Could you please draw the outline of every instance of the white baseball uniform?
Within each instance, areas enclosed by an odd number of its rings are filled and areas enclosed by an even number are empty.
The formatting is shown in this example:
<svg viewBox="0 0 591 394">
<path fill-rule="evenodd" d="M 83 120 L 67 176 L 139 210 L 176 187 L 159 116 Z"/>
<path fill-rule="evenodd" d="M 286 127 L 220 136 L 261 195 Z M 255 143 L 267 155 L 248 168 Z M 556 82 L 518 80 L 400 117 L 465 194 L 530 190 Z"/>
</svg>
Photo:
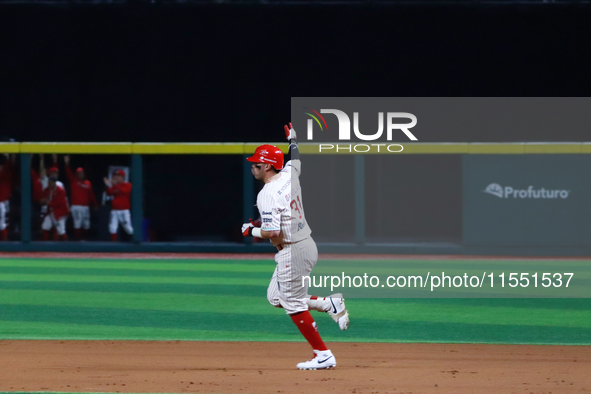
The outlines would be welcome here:
<svg viewBox="0 0 591 394">
<path fill-rule="evenodd" d="M 90 211 L 89 206 L 77 205 L 71 205 L 71 212 L 74 224 L 74 229 L 78 229 L 82 228 L 88 230 L 90 227 Z"/>
<path fill-rule="evenodd" d="M 0 231 L 5 229 L 7 227 L 7 223 L 6 216 L 7 211 L 5 203 L 6 202 L 0 201 Z"/>
<path fill-rule="evenodd" d="M 280 239 L 278 244 L 281 249 L 275 256 L 276 265 L 267 293 L 268 301 L 275 306 L 282 306 L 288 315 L 309 310 L 306 300 L 309 296 L 307 286 L 302 286 L 302 276 L 308 276 L 316 264 L 318 257 L 318 252 L 315 243 L 311 237 L 311 231 L 305 219 L 299 178 L 301 171 L 301 160 L 290 160 L 279 173 L 278 178 L 267 183 L 259 193 L 257 197 L 257 204 L 262 220 L 261 229 L 267 231 L 280 231 Z"/>
<path fill-rule="evenodd" d="M 109 230 L 111 234 L 116 234 L 117 232 L 118 225 L 120 222 L 124 230 L 128 234 L 133 234 L 133 228 L 131 224 L 131 218 L 129 209 L 121 210 L 116 210 L 112 209 L 110 215 Z"/>
<path fill-rule="evenodd" d="M 51 230 L 54 225 L 58 234 L 58 235 L 62 235 L 66 233 L 66 222 L 67 216 L 63 216 L 57 220 L 52 212 L 46 215 L 42 223 L 42 230 L 47 231 Z"/>
</svg>

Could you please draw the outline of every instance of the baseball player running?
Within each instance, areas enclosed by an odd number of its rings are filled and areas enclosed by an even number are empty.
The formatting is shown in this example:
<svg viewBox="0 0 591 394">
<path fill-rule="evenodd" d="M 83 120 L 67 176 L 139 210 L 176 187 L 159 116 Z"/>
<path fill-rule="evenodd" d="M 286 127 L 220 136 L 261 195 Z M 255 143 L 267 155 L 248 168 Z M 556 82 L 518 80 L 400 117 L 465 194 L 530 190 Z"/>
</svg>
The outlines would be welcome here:
<svg viewBox="0 0 591 394">
<path fill-rule="evenodd" d="M 289 144 L 291 159 L 283 166 L 284 156 L 280 149 L 271 145 L 262 145 L 257 148 L 253 156 L 246 159 L 253 163 L 251 171 L 255 179 L 266 183 L 256 199 L 261 218 L 261 227 L 256 227 L 251 223 L 245 223 L 242 227 L 242 235 L 268 239 L 279 250 L 275 256 L 276 266 L 267 291 L 267 299 L 273 306 L 283 308 L 315 351 L 312 360 L 296 364 L 298 369 L 328 369 L 336 366 L 336 361 L 334 356 L 324 343 L 318 331 L 316 324 L 308 310 L 314 310 L 328 313 L 338 324 L 341 330 L 347 330 L 349 323 L 349 316 L 341 293 L 322 298 L 308 295 L 308 288 L 302 282 L 302 276 L 309 276 L 318 259 L 317 247 L 310 235 L 311 231 L 306 221 L 303 208 L 301 190 L 299 179 L 301 168 L 296 133 L 290 122 L 290 127 L 284 126 Z"/>
</svg>

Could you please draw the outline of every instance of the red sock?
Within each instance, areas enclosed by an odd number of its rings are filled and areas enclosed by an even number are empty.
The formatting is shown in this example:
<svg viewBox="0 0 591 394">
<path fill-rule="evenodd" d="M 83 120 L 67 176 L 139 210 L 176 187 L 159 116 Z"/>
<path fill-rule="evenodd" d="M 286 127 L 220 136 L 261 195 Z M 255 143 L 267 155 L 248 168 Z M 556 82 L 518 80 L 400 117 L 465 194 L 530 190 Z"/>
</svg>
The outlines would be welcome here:
<svg viewBox="0 0 591 394">
<path fill-rule="evenodd" d="M 81 229 L 74 229 L 75 238 L 78 240 L 81 240 L 82 239 L 81 234 Z"/>
<path fill-rule="evenodd" d="M 115 233 L 116 234 L 111 234 L 111 237 L 112 241 L 117 241 L 117 234 Z"/>
<path fill-rule="evenodd" d="M 58 234 L 56 230 L 54 229 L 56 228 L 52 229 L 52 237 L 54 241 L 58 241 Z"/>
<path fill-rule="evenodd" d="M 6 227 L 5 229 L 0 231 L 0 240 L 5 241 L 9 240 L 8 239 L 8 230 Z"/>
<path fill-rule="evenodd" d="M 67 241 L 68 239 L 67 234 L 64 233 L 64 234 L 60 236 L 60 239 L 63 241 Z"/>
<path fill-rule="evenodd" d="M 43 230 L 42 240 L 46 241 L 49 240 L 50 231 L 48 230 Z"/>
<path fill-rule="evenodd" d="M 315 350 L 328 350 L 321 337 L 316 326 L 316 324 L 309 311 L 305 311 L 291 315 L 290 316 L 302 334 L 312 347 Z"/>
</svg>

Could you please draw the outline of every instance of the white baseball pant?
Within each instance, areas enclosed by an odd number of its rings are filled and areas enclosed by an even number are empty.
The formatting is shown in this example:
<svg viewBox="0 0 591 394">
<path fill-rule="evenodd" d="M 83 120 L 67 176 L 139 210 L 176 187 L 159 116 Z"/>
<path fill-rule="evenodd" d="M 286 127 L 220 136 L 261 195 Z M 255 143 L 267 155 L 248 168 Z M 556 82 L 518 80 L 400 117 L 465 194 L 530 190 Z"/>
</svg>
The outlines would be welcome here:
<svg viewBox="0 0 591 394">
<path fill-rule="evenodd" d="M 56 220 L 53 212 L 44 217 L 42 224 L 42 230 L 49 231 L 55 225 L 58 235 L 62 235 L 66 233 L 66 223 L 67 215 L 62 217 L 58 220 Z"/>
<path fill-rule="evenodd" d="M 72 205 L 71 208 L 71 212 L 74 224 L 74 229 L 81 229 L 79 228 L 90 229 L 90 210 L 88 206 Z"/>
<path fill-rule="evenodd" d="M 2 201 L 1 203 L 0 201 L 0 231 L 4 230 L 7 226 L 6 214 L 7 212 L 5 204 L 6 203 Z"/>
<path fill-rule="evenodd" d="M 117 233 L 118 224 L 121 223 L 121 225 L 127 234 L 133 234 L 133 229 L 131 223 L 130 210 L 111 210 L 110 219 L 109 230 L 112 235 Z"/>
<path fill-rule="evenodd" d="M 311 237 L 309 237 L 299 242 L 291 244 L 283 244 L 283 249 L 278 252 L 275 256 L 275 260 L 277 264 L 267 291 L 267 298 L 271 305 L 278 307 L 283 307 L 288 315 L 309 310 L 306 299 L 309 298 L 308 291 L 308 282 L 303 286 L 302 279 L 303 276 L 309 276 L 318 259 L 318 251 L 315 243 Z"/>
</svg>

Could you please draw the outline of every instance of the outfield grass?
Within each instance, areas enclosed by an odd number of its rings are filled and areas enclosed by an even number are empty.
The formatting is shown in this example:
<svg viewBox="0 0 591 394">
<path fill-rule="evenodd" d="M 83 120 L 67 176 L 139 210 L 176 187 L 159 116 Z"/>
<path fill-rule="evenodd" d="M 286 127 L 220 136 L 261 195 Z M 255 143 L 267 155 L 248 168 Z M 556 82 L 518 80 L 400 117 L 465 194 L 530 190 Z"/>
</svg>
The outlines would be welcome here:
<svg viewBox="0 0 591 394">
<path fill-rule="evenodd" d="M 0 339 L 97 339 L 302 341 L 300 334 L 283 310 L 270 307 L 266 300 L 266 290 L 275 262 L 264 260 L 173 260 L 29 259 L 14 259 L 0 259 Z M 591 344 L 591 304 L 588 299 L 384 299 L 348 299 L 347 305 L 351 315 L 351 325 L 349 331 L 341 332 L 329 316 L 314 313 L 324 340 L 331 342 L 427 342 L 557 344 Z"/>
</svg>

